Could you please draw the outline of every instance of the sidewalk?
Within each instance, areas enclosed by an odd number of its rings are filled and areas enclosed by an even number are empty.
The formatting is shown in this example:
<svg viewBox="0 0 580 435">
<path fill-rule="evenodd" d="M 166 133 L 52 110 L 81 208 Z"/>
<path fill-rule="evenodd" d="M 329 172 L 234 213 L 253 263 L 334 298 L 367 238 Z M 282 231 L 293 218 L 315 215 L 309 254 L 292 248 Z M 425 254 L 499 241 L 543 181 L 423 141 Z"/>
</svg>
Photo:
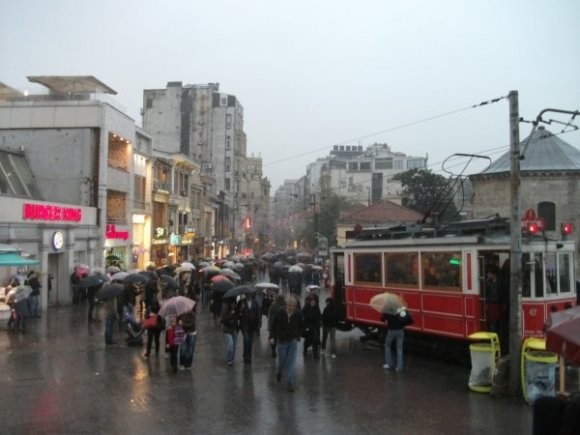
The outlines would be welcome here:
<svg viewBox="0 0 580 435">
<path fill-rule="evenodd" d="M 532 410 L 519 399 L 492 399 L 487 395 L 470 392 L 467 387 L 468 369 L 406 354 L 405 371 L 400 374 L 384 372 L 382 350 L 360 343 L 357 332 L 337 333 L 338 358 L 313 359 L 310 353 L 305 361 L 299 351 L 296 391 L 292 394 L 274 380 L 274 361 L 270 356 L 265 328 L 255 344 L 253 363 L 245 366 L 241 361 L 241 336 L 239 337 L 235 363 L 231 368 L 224 363 L 224 346 L 222 332 L 214 327 L 210 312 L 198 314 L 198 338 L 192 371 L 181 371 L 173 375 L 163 354 L 145 359 L 143 348 L 105 347 L 103 335 L 104 323 L 87 324 L 84 305 L 49 309 L 41 319 L 30 320 L 27 335 L 0 330 L 0 388 L 2 392 L 0 411 L 1 433 L 108 434 L 128 433 L 143 434 L 275 434 L 279 433 L 296 434 L 527 434 L 532 432 Z M 116 342 L 124 342 L 125 333 L 117 333 Z"/>
</svg>

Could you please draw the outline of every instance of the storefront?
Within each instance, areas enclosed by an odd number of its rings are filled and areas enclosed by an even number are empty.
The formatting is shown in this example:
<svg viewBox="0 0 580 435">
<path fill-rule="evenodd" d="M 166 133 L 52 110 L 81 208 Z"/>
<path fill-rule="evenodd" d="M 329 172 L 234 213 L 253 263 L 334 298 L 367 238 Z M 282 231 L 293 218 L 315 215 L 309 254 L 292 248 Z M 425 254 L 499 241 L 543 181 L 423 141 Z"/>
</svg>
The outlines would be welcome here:
<svg viewBox="0 0 580 435">
<path fill-rule="evenodd" d="M 0 268 L 0 282 L 3 286 L 13 275 L 24 275 L 31 270 L 40 271 L 42 287 L 41 298 L 41 307 L 43 311 L 47 306 L 71 304 L 72 298 L 69 278 L 76 264 L 100 265 L 101 258 L 96 256 L 100 248 L 100 238 L 96 224 L 97 208 L 8 197 L 0 197 L 0 243 L 10 245 L 20 250 L 23 257 L 37 260 L 39 265 L 22 267 L 14 266 Z"/>
</svg>

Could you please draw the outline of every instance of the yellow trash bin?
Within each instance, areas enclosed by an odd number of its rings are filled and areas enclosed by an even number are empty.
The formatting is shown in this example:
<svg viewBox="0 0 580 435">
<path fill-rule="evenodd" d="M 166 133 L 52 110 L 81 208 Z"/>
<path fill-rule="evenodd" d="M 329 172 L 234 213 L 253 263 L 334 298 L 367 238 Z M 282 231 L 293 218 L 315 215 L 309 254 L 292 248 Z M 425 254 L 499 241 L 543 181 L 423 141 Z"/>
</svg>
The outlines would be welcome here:
<svg viewBox="0 0 580 435">
<path fill-rule="evenodd" d="M 493 332 L 476 332 L 467 337 L 474 342 L 470 345 L 471 365 L 472 367 L 468 384 L 470 389 L 477 392 L 488 393 L 491 391 L 492 381 L 497 361 L 500 356 L 500 347 L 498 335 Z"/>
<path fill-rule="evenodd" d="M 556 392 L 556 381 L 557 377 L 556 373 L 558 366 L 558 356 L 554 353 L 546 351 L 545 339 L 541 338 L 527 338 L 522 345 L 521 360 L 521 370 L 522 392 L 524 400 L 529 404 L 533 404 L 538 397 L 545 396 L 555 396 Z"/>
</svg>

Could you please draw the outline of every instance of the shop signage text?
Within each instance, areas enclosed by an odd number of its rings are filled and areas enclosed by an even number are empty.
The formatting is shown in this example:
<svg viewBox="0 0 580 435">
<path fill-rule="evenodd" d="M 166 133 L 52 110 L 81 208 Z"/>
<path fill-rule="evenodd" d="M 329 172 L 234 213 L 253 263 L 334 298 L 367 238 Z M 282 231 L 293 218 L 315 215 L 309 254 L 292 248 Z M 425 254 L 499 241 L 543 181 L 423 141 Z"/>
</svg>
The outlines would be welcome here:
<svg viewBox="0 0 580 435">
<path fill-rule="evenodd" d="M 110 224 L 106 226 L 106 238 L 109 239 L 117 239 L 128 240 L 129 236 L 129 232 L 127 231 L 118 231 L 116 230 L 116 226 L 114 224 Z"/>
<path fill-rule="evenodd" d="M 52 205 L 35 204 L 25 203 L 23 205 L 23 216 L 24 220 L 46 220 L 53 221 L 74 222 L 78 222 L 82 220 L 82 210 L 79 208 L 71 208 Z"/>
</svg>

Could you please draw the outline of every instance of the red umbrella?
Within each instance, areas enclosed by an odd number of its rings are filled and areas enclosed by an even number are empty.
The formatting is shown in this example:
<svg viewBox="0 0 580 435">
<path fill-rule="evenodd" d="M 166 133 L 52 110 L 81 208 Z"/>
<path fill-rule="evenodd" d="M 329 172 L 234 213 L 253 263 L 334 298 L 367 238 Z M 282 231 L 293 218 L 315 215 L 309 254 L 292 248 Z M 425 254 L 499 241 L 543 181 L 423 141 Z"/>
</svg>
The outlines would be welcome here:
<svg viewBox="0 0 580 435">
<path fill-rule="evenodd" d="M 559 354 L 563 359 L 572 364 L 576 365 L 580 365 L 580 305 L 566 310 L 552 313 L 551 312 L 547 325 L 546 348 L 550 351 Z"/>
<path fill-rule="evenodd" d="M 230 280 L 224 275 L 219 274 L 221 275 L 216 275 L 211 278 L 210 279 L 211 282 L 214 283 L 225 280 L 228 281 Z"/>
</svg>

